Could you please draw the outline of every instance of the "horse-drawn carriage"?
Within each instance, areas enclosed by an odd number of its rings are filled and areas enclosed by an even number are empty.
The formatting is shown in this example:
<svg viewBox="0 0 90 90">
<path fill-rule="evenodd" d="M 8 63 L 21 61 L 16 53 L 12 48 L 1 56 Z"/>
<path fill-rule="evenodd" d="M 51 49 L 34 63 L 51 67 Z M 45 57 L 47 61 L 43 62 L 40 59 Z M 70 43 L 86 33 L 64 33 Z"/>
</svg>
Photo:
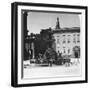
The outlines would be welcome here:
<svg viewBox="0 0 90 90">
<path fill-rule="evenodd" d="M 65 56 L 60 55 L 62 54 L 57 55 L 57 54 L 53 49 L 49 48 L 48 48 L 44 54 L 39 54 L 39 56 L 36 61 L 37 64 L 43 65 L 47 65 L 50 66 L 48 65 L 52 66 L 52 64 L 61 65 L 65 64 L 68 65 L 70 64 L 70 57 L 65 55 Z"/>
</svg>

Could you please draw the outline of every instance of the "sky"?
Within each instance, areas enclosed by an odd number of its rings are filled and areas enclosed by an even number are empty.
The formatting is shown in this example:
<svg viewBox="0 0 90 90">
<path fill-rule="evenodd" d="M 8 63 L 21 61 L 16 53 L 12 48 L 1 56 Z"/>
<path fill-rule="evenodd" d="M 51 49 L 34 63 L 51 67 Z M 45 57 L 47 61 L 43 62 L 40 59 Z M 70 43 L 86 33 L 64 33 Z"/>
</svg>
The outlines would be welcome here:
<svg viewBox="0 0 90 90">
<path fill-rule="evenodd" d="M 78 14 L 63 13 L 54 13 L 40 12 L 34 12 L 30 11 L 29 13 L 28 11 L 27 23 L 27 27 L 29 31 L 29 35 L 31 33 L 40 33 L 41 29 L 46 29 L 50 27 L 53 29 L 54 29 L 56 25 L 57 17 L 59 17 L 59 21 L 60 25 L 61 28 L 70 27 L 68 28 L 73 27 L 80 27 L 80 22 Z"/>
</svg>

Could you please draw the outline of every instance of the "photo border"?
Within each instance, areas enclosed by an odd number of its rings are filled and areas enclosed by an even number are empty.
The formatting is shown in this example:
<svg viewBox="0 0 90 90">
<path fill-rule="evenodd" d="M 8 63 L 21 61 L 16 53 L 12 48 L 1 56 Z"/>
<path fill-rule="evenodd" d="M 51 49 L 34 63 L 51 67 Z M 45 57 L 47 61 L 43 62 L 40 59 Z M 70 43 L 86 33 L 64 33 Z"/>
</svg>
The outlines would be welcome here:
<svg viewBox="0 0 90 90">
<path fill-rule="evenodd" d="M 30 86 L 34 86 L 49 85 L 63 84 L 67 84 L 80 83 L 87 83 L 88 81 L 88 27 L 87 29 L 88 25 L 88 7 L 86 6 L 79 6 L 67 5 L 51 4 L 35 3 L 30 3 L 26 2 L 28 3 L 20 2 L 15 2 L 11 4 L 11 84 L 13 87 L 17 87 Z M 18 84 L 18 57 L 17 59 L 18 55 L 18 6 L 21 6 L 19 5 L 27 6 L 46 7 L 61 8 L 68 8 L 77 9 L 81 9 L 85 10 L 85 80 L 72 81 L 56 82 L 40 83 L 24 84 Z"/>
</svg>

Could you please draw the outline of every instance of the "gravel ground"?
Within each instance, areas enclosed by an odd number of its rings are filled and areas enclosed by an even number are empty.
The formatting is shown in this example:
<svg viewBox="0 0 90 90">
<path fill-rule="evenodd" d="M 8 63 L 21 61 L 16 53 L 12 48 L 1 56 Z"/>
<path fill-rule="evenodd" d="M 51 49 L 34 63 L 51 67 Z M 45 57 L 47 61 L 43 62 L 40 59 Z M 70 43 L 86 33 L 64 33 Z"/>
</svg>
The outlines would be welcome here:
<svg viewBox="0 0 90 90">
<path fill-rule="evenodd" d="M 81 75 L 81 65 L 80 64 L 76 64 L 68 66 L 62 65 L 60 66 L 54 65 L 51 67 L 41 67 L 40 65 L 32 64 L 30 64 L 27 60 L 27 65 L 25 61 L 24 65 L 26 65 L 26 68 L 24 68 L 24 73 L 23 71 L 24 75 L 24 78 L 40 78 L 55 77 L 67 77 L 70 76 L 68 77 L 72 76 L 70 77 L 79 76 Z"/>
</svg>

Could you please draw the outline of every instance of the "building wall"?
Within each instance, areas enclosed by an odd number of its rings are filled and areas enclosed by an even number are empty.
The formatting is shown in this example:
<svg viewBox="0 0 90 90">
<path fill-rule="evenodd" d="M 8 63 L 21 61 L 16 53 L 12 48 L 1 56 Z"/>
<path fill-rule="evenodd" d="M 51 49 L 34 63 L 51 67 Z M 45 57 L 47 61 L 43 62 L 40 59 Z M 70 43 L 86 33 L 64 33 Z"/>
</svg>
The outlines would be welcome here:
<svg viewBox="0 0 90 90">
<path fill-rule="evenodd" d="M 54 33 L 53 35 L 55 40 L 54 44 L 55 42 L 56 46 L 55 44 L 56 48 L 56 52 L 60 51 L 59 52 L 63 54 L 61 55 L 69 55 L 73 56 L 74 52 L 73 54 L 73 48 L 76 46 L 80 47 L 80 33 L 78 32 L 73 32 L 75 33 L 71 32 L 72 33 L 68 32 L 70 33 L 67 32 L 63 33 Z"/>
</svg>

